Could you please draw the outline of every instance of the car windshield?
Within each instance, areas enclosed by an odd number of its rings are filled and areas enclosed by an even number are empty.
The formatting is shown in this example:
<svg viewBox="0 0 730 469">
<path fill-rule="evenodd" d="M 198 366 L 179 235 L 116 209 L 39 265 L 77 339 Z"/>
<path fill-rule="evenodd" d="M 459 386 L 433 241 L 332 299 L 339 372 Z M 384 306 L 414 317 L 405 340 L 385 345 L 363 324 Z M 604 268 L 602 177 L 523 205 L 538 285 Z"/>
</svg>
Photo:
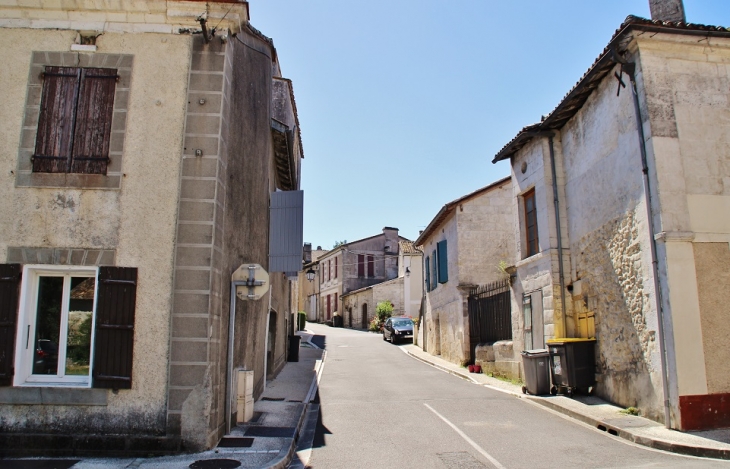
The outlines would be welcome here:
<svg viewBox="0 0 730 469">
<path fill-rule="evenodd" d="M 401 320 L 396 320 L 391 323 L 395 327 L 411 327 L 413 326 L 413 322 L 409 319 L 405 319 Z"/>
</svg>

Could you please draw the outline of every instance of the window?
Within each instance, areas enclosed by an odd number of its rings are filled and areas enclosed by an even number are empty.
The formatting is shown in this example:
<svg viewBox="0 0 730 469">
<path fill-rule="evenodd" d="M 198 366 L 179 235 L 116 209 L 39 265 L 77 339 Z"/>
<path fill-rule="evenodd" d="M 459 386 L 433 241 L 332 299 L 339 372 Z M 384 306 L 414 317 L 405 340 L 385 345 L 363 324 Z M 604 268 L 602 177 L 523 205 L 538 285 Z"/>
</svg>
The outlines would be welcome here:
<svg viewBox="0 0 730 469">
<path fill-rule="evenodd" d="M 132 354 L 137 270 L 133 268 L 38 265 L 24 266 L 19 299 L 8 294 L 20 281 L 20 265 L 0 265 L 0 304 L 0 337 L 3 341 L 5 352 L 0 357 L 0 385 L 89 387 L 131 389 Z M 19 310 L 16 330 L 15 313 Z"/>
<path fill-rule="evenodd" d="M 374 257 L 368 254 L 367 259 L 367 263 L 368 277 L 372 277 L 371 278 L 375 276 L 374 271 Z"/>
<path fill-rule="evenodd" d="M 424 270 L 425 272 L 425 277 L 426 291 L 429 292 L 431 291 L 431 286 L 430 265 L 430 257 L 426 255 L 425 260 Z"/>
<path fill-rule="evenodd" d="M 334 278 L 336 279 L 338 275 L 338 259 L 337 257 L 333 260 L 335 261 L 334 268 Z"/>
<path fill-rule="evenodd" d="M 447 242 L 448 241 L 444 240 L 437 243 L 438 269 L 438 283 L 446 283 L 448 280 L 448 265 L 447 246 Z"/>
<path fill-rule="evenodd" d="M 524 217 L 526 241 L 526 246 L 525 257 L 529 257 L 538 253 L 539 252 L 538 239 L 538 234 L 537 217 L 535 201 L 535 192 L 534 188 L 523 195 L 524 207 Z"/>
<path fill-rule="evenodd" d="M 365 256 L 360 254 L 358 256 L 358 277 L 361 278 L 365 276 Z"/>
<path fill-rule="evenodd" d="M 327 314 L 327 319 L 330 319 L 331 317 L 331 297 L 329 294 L 326 296 Z"/>
<path fill-rule="evenodd" d="M 327 280 L 330 281 L 332 277 L 332 260 L 330 259 L 327 264 Z"/>
<path fill-rule="evenodd" d="M 117 69 L 46 66 L 43 76 L 43 85 L 35 149 L 32 159 L 32 171 L 50 173 L 71 173 L 106 174 L 109 161 L 110 138 L 117 76 Z"/>
<path fill-rule="evenodd" d="M 436 290 L 438 283 L 437 284 L 438 275 L 438 265 L 437 250 L 433 250 L 431 258 L 432 258 L 432 262 L 431 283 L 431 290 Z"/>
<path fill-rule="evenodd" d="M 337 312 L 338 310 L 338 293 L 334 293 L 334 311 Z"/>
</svg>

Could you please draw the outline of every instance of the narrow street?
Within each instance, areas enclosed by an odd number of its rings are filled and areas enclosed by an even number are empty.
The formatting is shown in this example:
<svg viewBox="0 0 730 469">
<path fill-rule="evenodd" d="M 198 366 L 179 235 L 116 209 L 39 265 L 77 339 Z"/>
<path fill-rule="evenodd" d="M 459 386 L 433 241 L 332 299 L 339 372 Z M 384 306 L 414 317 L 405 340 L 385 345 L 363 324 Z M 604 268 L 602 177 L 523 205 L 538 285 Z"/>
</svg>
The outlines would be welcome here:
<svg viewBox="0 0 730 469">
<path fill-rule="evenodd" d="M 434 368 L 409 356 L 399 347 L 383 341 L 381 335 L 308 323 L 307 328 L 323 338 L 327 352 L 319 389 L 321 413 L 308 466 L 316 469 L 337 468 L 505 468 L 509 469 L 560 468 L 632 468 L 645 467 L 678 468 L 730 468 L 730 462 L 688 457 L 656 451 L 629 443 L 505 393 L 474 384 Z"/>
</svg>

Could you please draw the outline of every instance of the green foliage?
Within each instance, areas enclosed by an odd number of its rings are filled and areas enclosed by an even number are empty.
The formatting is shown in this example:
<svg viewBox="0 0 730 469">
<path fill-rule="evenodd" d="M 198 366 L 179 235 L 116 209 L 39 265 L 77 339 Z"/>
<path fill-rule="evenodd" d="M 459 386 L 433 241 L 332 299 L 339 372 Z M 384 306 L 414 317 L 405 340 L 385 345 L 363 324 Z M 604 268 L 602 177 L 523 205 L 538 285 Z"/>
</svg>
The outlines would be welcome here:
<svg viewBox="0 0 730 469">
<path fill-rule="evenodd" d="M 306 313 L 302 311 L 298 311 L 298 330 L 304 330 L 306 326 Z"/>
<path fill-rule="evenodd" d="M 641 411 L 637 408 L 633 407 L 629 407 L 625 409 L 618 412 L 627 415 L 639 416 Z"/>
<path fill-rule="evenodd" d="M 383 324 L 387 319 L 391 317 L 394 309 L 392 303 L 388 300 L 378 303 L 376 307 L 376 318 Z"/>
<path fill-rule="evenodd" d="M 347 243 L 347 240 L 343 240 L 341 241 L 336 241 L 333 246 L 333 249 L 335 249 Z"/>
<path fill-rule="evenodd" d="M 369 331 L 379 333 L 381 330 L 381 324 L 377 318 L 373 318 L 370 322 L 368 328 Z"/>
</svg>

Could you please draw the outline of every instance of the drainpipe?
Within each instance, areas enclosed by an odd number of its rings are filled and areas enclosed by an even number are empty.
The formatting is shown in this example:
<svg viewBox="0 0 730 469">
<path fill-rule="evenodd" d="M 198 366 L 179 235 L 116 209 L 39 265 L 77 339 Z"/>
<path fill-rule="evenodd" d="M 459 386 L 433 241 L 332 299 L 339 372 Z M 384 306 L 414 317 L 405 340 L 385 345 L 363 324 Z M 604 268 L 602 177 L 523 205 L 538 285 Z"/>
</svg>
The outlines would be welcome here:
<svg viewBox="0 0 730 469">
<path fill-rule="evenodd" d="M 567 321 L 566 316 L 567 312 L 566 307 L 565 291 L 566 291 L 565 285 L 563 261 L 562 236 L 561 233 L 560 212 L 559 207 L 558 190 L 554 149 L 553 132 L 547 134 L 548 138 L 551 169 L 554 206 L 556 218 L 557 244 L 559 259 L 559 279 L 561 291 L 562 320 L 563 332 L 563 337 L 567 338 Z"/>
<path fill-rule="evenodd" d="M 669 396 L 667 363 L 667 352 L 664 334 L 664 312 L 662 307 L 661 292 L 659 284 L 659 275 L 653 214 L 652 209 L 650 183 L 648 171 L 647 155 L 645 137 L 643 130 L 642 119 L 635 75 L 636 64 L 619 60 L 624 70 L 630 78 L 640 148 L 644 190 L 650 238 L 650 248 L 652 260 L 653 280 L 655 291 L 658 325 L 658 335 L 660 347 L 660 358 L 662 374 L 662 383 L 664 398 L 664 406 L 665 428 L 672 429 Z M 618 54 L 613 55 L 618 58 Z"/>
</svg>

